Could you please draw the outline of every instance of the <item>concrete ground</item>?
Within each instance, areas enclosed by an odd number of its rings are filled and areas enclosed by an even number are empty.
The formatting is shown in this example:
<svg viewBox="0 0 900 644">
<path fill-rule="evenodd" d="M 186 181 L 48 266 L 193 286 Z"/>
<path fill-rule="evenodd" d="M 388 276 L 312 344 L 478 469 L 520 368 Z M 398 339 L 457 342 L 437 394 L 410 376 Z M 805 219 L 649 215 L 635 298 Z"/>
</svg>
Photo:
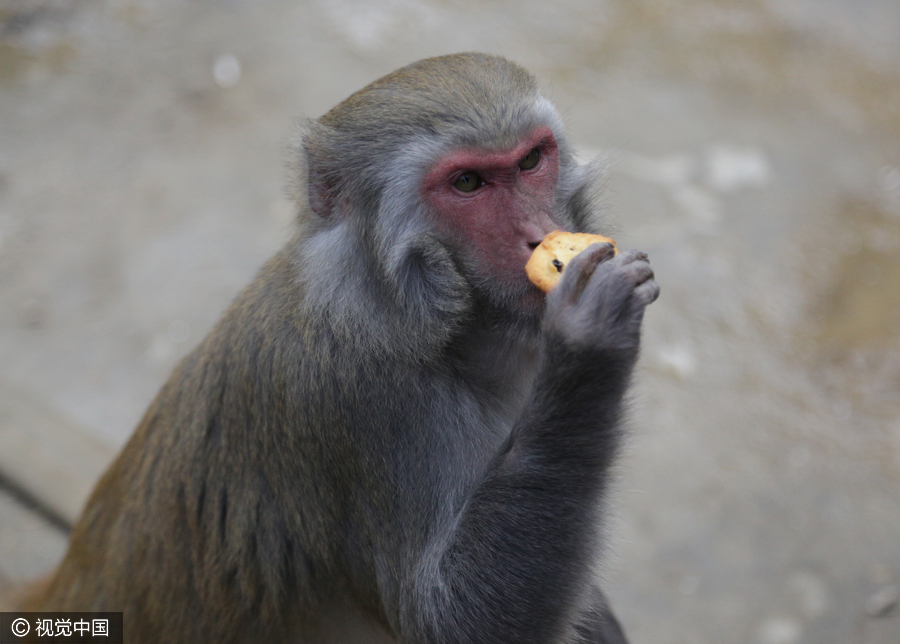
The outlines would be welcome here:
<svg viewBox="0 0 900 644">
<path fill-rule="evenodd" d="M 586 158 L 600 154 L 610 162 L 602 197 L 614 239 L 649 251 L 663 294 L 647 313 L 644 350 L 633 403 L 632 438 L 619 468 L 610 559 L 604 573 L 611 600 L 634 643 L 898 644 L 900 637 L 900 341 L 900 5 L 894 0 L 588 0 L 475 2 L 471 0 L 227 0 L 0 0 L 0 468 L 7 491 L 0 496 L 0 575 L 10 586 L 50 569 L 66 547 L 63 532 L 103 465 L 130 432 L 177 359 L 198 342 L 236 292 L 289 235 L 293 210 L 284 192 L 291 169 L 286 147 L 298 117 L 316 116 L 376 77 L 417 58 L 467 49 L 501 53 L 534 70 L 565 117 L 571 137 Z"/>
</svg>

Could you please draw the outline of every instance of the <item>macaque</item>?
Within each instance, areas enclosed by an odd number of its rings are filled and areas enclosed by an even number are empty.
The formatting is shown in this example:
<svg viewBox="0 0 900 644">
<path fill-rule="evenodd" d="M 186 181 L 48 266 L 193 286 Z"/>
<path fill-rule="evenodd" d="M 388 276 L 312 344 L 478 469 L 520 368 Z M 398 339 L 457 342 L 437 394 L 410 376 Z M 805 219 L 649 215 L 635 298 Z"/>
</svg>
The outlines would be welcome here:
<svg viewBox="0 0 900 644">
<path fill-rule="evenodd" d="M 502 58 L 477 53 L 424 59 L 379 79 L 304 127 L 297 149 L 298 232 L 237 298 L 203 342 L 177 365 L 123 451 L 99 482 L 72 534 L 71 546 L 61 565 L 27 609 L 51 611 L 123 611 L 127 644 L 351 643 L 456 644 L 626 642 L 596 582 L 602 537 L 602 508 L 622 432 L 623 402 L 637 357 L 643 313 L 660 292 L 645 253 L 595 243 L 571 262 L 557 287 L 545 294 L 529 282 L 523 269 L 533 249 L 554 229 L 600 233 L 591 196 L 597 170 L 576 163 L 558 114 L 526 70 Z"/>
</svg>

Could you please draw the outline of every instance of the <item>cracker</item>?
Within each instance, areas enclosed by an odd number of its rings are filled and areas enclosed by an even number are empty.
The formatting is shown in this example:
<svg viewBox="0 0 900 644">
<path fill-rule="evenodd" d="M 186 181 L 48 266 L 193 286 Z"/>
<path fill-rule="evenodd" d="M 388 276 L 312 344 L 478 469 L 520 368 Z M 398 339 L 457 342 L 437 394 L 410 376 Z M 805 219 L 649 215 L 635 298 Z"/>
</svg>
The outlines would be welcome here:
<svg viewBox="0 0 900 644">
<path fill-rule="evenodd" d="M 565 268 L 571 260 L 590 245 L 596 243 L 609 243 L 613 245 L 615 254 L 619 254 L 613 239 L 603 236 L 584 233 L 571 233 L 557 230 L 549 233 L 535 250 L 526 265 L 525 269 L 530 280 L 546 293 L 557 285 Z"/>
</svg>

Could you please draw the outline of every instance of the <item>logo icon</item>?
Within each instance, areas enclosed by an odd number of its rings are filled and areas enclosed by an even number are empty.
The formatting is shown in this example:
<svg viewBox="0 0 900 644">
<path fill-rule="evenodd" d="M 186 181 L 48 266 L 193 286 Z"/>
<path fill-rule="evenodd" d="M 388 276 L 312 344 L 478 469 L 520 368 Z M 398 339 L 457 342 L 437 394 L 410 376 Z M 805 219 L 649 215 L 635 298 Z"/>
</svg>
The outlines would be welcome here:
<svg viewBox="0 0 900 644">
<path fill-rule="evenodd" d="M 30 624 L 26 619 L 22 618 L 17 618 L 12 622 L 11 629 L 13 634 L 18 637 L 22 637 L 26 635 L 30 630 Z"/>
</svg>

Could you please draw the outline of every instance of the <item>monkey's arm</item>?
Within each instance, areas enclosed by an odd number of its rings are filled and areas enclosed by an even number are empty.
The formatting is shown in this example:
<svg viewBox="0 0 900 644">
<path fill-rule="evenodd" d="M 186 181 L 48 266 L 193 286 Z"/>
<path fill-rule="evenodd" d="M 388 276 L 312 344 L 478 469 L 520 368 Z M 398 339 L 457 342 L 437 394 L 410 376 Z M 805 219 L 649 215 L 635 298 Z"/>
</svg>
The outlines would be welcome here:
<svg viewBox="0 0 900 644">
<path fill-rule="evenodd" d="M 657 289 L 645 258 L 632 252 L 600 264 L 606 257 L 599 250 L 580 262 L 588 284 L 575 275 L 561 284 L 545 320 L 545 350 L 532 395 L 509 438 L 459 512 L 456 524 L 434 561 L 420 566 L 417 577 L 419 635 L 413 641 L 438 642 L 557 642 L 577 619 L 579 598 L 585 595 L 594 558 L 598 509 L 609 467 L 618 448 L 624 396 L 638 351 L 639 331 L 644 307 L 656 297 Z"/>
<path fill-rule="evenodd" d="M 425 614 L 433 617 L 421 623 L 427 642 L 556 642 L 577 609 L 573 604 L 586 588 L 593 562 L 595 530 L 606 471 L 614 458 L 618 441 L 623 389 L 619 383 L 628 376 L 604 364 L 598 355 L 587 368 L 599 371 L 606 388 L 596 387 L 597 377 L 587 377 L 583 368 L 573 365 L 570 354 L 554 346 L 546 357 L 530 403 L 505 446 L 467 502 L 438 565 L 416 580 Z"/>
</svg>

